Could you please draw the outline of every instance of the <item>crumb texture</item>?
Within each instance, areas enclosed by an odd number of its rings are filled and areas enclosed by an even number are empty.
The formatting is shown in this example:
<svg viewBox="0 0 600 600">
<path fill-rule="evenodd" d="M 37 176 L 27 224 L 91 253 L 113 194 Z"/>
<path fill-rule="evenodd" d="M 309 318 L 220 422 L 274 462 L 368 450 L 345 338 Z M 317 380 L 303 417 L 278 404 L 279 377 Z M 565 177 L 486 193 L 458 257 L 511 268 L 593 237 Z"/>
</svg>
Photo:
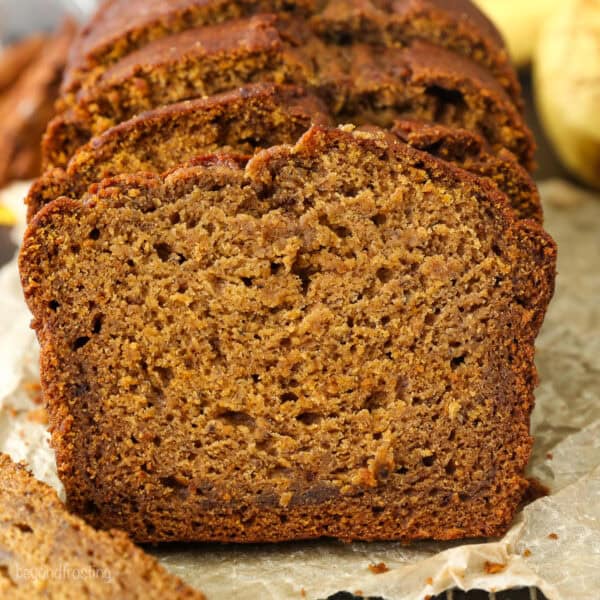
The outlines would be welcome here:
<svg viewBox="0 0 600 600">
<path fill-rule="evenodd" d="M 522 474 L 531 449 L 528 422 L 536 379 L 532 346 L 553 286 L 554 245 L 535 222 L 518 220 L 497 188 L 410 147 L 385 132 L 344 131 L 315 126 L 294 146 L 277 146 L 257 153 L 246 166 L 221 158 L 161 175 L 126 175 L 107 180 L 80 198 L 56 200 L 39 212 L 30 226 L 21 256 L 22 279 L 42 348 L 42 372 L 59 466 L 71 508 L 96 525 L 122 528 L 140 541 L 190 540 L 271 541 L 331 536 L 343 539 L 447 539 L 501 534 L 506 529 L 528 484 Z"/>
<path fill-rule="evenodd" d="M 57 598 L 68 600 L 119 598 L 138 599 L 203 600 L 204 596 L 188 587 L 177 578 L 167 573 L 156 561 L 134 546 L 121 531 L 97 532 L 81 520 L 69 514 L 52 489 L 35 479 L 23 466 L 13 463 L 7 455 L 0 455 L 0 595 L 8 600 L 23 600 L 39 598 Z"/>
</svg>

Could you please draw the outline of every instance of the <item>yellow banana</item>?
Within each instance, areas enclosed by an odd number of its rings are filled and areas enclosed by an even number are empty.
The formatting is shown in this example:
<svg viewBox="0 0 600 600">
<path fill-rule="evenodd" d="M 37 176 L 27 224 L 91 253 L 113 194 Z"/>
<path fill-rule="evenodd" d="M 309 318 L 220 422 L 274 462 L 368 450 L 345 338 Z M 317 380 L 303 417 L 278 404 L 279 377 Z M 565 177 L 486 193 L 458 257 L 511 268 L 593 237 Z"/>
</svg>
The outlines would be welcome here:
<svg viewBox="0 0 600 600">
<path fill-rule="evenodd" d="M 567 168 L 576 176 L 590 185 L 600 188 L 600 0 L 569 0 L 547 21 L 541 31 L 534 58 L 534 78 L 537 107 L 545 129 L 559 156 Z"/>
<path fill-rule="evenodd" d="M 506 41 L 513 61 L 519 66 L 527 65 L 531 60 L 540 29 L 545 20 L 564 4 L 565 0 L 475 0 L 476 4 L 487 14 L 500 30 Z"/>
</svg>

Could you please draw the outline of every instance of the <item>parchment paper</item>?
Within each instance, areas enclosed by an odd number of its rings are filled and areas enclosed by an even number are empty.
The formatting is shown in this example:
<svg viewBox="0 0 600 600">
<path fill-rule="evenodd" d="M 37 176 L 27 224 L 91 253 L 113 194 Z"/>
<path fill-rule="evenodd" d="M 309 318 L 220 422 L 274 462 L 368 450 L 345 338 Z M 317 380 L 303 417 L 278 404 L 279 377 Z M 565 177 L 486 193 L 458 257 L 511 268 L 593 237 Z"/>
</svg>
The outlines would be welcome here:
<svg viewBox="0 0 600 600">
<path fill-rule="evenodd" d="M 591 600 L 600 597 L 600 200 L 563 182 L 553 181 L 542 184 L 547 227 L 559 244 L 559 274 L 556 295 L 539 338 L 537 359 L 541 380 L 531 427 L 537 440 L 529 471 L 550 488 L 552 494 L 527 505 L 503 540 L 450 543 L 422 543 L 406 546 L 397 543 L 353 544 L 322 542 L 261 546 L 170 546 L 150 549 L 166 567 L 206 593 L 208 599 L 319 599 L 341 590 L 385 597 L 389 600 L 419 600 L 451 588 L 497 590 L 529 585 L 539 587 L 550 600 Z M 61 490 L 40 409 L 37 379 L 37 345 L 28 325 L 30 319 L 22 299 L 15 261 L 0 271 L 0 450 L 29 462 L 35 475 Z M 0 202 L 9 203 L 20 212 L 23 186 L 0 193 Z M 374 575 L 368 566 L 383 563 L 388 571 Z M 20 240 L 21 232 L 18 227 L 14 237 Z"/>
</svg>

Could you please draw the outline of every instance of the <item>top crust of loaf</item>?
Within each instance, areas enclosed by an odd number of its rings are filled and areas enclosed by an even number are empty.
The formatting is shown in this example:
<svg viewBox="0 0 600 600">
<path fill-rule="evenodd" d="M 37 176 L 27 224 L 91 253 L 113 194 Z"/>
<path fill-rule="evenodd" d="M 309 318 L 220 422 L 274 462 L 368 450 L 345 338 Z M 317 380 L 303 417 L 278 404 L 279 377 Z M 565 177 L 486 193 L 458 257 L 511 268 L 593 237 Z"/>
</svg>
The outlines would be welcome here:
<svg viewBox="0 0 600 600">
<path fill-rule="evenodd" d="M 511 66 L 502 38 L 490 20 L 468 0 L 402 0 L 393 4 L 377 0 L 365 3 L 354 0 L 328 1 L 301 0 L 290 2 L 281 2 L 277 0 L 227 2 L 223 0 L 183 0 L 173 1 L 156 0 L 140 2 L 113 0 L 104 3 L 88 26 L 83 29 L 73 49 L 63 86 L 64 92 L 74 92 L 87 78 L 93 80 L 107 66 L 151 41 L 186 28 L 212 24 L 253 14 L 284 11 L 295 15 L 308 16 L 312 15 L 315 29 L 326 36 L 353 37 L 358 41 L 374 41 L 393 45 L 404 44 L 418 38 L 437 42 L 474 59 L 484 66 L 491 68 L 514 100 L 520 103 L 520 87 Z"/>
</svg>

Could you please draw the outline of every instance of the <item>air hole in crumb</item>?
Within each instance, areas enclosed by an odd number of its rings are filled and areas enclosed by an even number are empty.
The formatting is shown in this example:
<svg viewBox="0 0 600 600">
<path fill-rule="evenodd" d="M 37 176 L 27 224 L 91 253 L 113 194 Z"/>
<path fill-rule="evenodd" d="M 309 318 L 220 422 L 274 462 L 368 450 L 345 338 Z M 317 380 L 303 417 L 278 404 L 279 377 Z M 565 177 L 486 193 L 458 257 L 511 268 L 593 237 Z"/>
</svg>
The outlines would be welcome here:
<svg viewBox="0 0 600 600">
<path fill-rule="evenodd" d="M 254 383 L 258 383 L 260 380 L 260 376 L 257 374 L 252 374 L 251 376 Z"/>
<path fill-rule="evenodd" d="M 73 344 L 73 350 L 77 350 L 81 348 L 87 344 L 89 342 L 90 338 L 87 336 L 82 336 L 78 338 L 77 338 Z"/>
<path fill-rule="evenodd" d="M 170 216 L 170 221 L 172 225 L 176 225 L 180 223 L 181 219 L 180 215 L 179 213 L 175 213 Z"/>
<path fill-rule="evenodd" d="M 408 472 L 408 468 L 405 466 L 401 466 L 395 470 L 395 473 L 402 475 L 406 474 Z"/>
<path fill-rule="evenodd" d="M 89 239 L 96 240 L 98 240 L 100 236 L 100 232 L 98 228 L 93 228 L 88 235 Z"/>
<path fill-rule="evenodd" d="M 253 279 L 250 277 L 242 277 L 241 279 L 245 286 L 247 287 L 251 287 L 253 282 Z"/>
<path fill-rule="evenodd" d="M 456 465 L 452 459 L 450 459 L 446 465 L 445 467 L 445 471 L 448 475 L 452 475 L 455 473 L 456 469 Z"/>
<path fill-rule="evenodd" d="M 170 367 L 164 367 L 156 366 L 155 371 L 160 378 L 161 382 L 164 386 L 168 386 L 174 376 L 173 371 Z"/>
<path fill-rule="evenodd" d="M 276 275 L 282 269 L 283 265 L 280 263 L 272 262 L 270 265 L 270 271 L 272 275 Z"/>
<path fill-rule="evenodd" d="M 292 267 L 291 272 L 299 278 L 301 282 L 301 286 L 302 294 L 306 295 L 309 289 L 311 276 L 314 272 L 310 267 L 301 267 L 298 263 L 294 263 Z"/>
<path fill-rule="evenodd" d="M 284 348 L 290 348 L 292 344 L 291 339 L 288 337 L 286 337 L 281 340 L 280 345 Z"/>
<path fill-rule="evenodd" d="M 429 467 L 433 465 L 435 461 L 435 455 L 433 454 L 431 455 L 422 457 L 422 462 L 424 466 Z"/>
<path fill-rule="evenodd" d="M 451 441 L 452 441 L 455 439 L 456 435 L 456 430 L 452 429 L 449 434 L 448 436 L 448 440 Z"/>
<path fill-rule="evenodd" d="M 18 529 L 23 533 L 32 533 L 33 529 L 28 525 L 24 523 L 15 523 L 15 527 Z"/>
<path fill-rule="evenodd" d="M 336 225 L 331 223 L 326 215 L 322 215 L 319 219 L 319 224 L 328 228 L 339 238 L 343 239 L 351 235 L 351 231 L 347 228 L 340 225 Z"/>
<path fill-rule="evenodd" d="M 168 261 L 171 254 L 172 250 L 171 246 L 165 243 L 159 243 L 154 245 L 155 250 L 160 259 L 164 262 Z"/>
<path fill-rule="evenodd" d="M 498 244 L 493 244 L 492 247 L 492 251 L 495 255 L 500 256 L 502 256 L 502 251 Z"/>
<path fill-rule="evenodd" d="M 379 280 L 383 283 L 387 283 L 388 282 L 392 279 L 393 275 L 393 273 L 391 269 L 383 267 L 382 267 L 377 270 L 376 275 Z"/>
<path fill-rule="evenodd" d="M 298 396 L 295 393 L 291 392 L 284 392 L 280 397 L 280 401 L 283 403 L 288 402 L 292 402 L 298 400 Z"/>
<path fill-rule="evenodd" d="M 379 213 L 375 215 L 371 218 L 371 219 L 374 224 L 378 226 L 384 225 L 387 221 L 387 217 L 385 214 Z"/>
<path fill-rule="evenodd" d="M 381 506 L 372 506 L 371 509 L 372 513 L 377 515 L 383 513 L 385 509 L 385 507 Z"/>
<path fill-rule="evenodd" d="M 384 406 L 386 398 L 386 393 L 383 391 L 375 391 L 366 398 L 365 404 L 365 408 L 370 411 L 380 407 Z"/>
<path fill-rule="evenodd" d="M 92 331 L 94 334 L 98 334 L 101 332 L 103 320 L 103 315 L 98 315 L 94 318 L 92 326 Z"/>
<path fill-rule="evenodd" d="M 255 427 L 255 419 L 251 416 L 244 412 L 238 411 L 227 411 L 218 415 L 216 418 L 223 422 L 229 424 L 233 426 L 245 426 L 251 429 Z"/>
<path fill-rule="evenodd" d="M 296 418 L 297 420 L 305 425 L 309 425 L 318 424 L 322 419 L 322 415 L 318 414 L 319 413 L 307 411 L 299 414 Z"/>
<path fill-rule="evenodd" d="M 160 436 L 154 436 L 152 440 L 152 442 L 156 447 L 160 447 L 162 442 L 162 440 Z"/>
<path fill-rule="evenodd" d="M 48 305 L 51 310 L 53 311 L 57 311 L 60 306 L 59 302 L 55 300 L 51 300 Z"/>
<path fill-rule="evenodd" d="M 178 293 L 185 293 L 188 291 L 188 287 L 187 283 L 184 282 L 179 284 L 177 289 Z"/>
<path fill-rule="evenodd" d="M 456 357 L 452 358 L 450 362 L 452 370 L 455 370 L 461 366 L 465 361 L 465 355 L 463 355 Z"/>
<path fill-rule="evenodd" d="M 159 480 L 162 485 L 171 489 L 178 490 L 187 490 L 187 485 L 183 483 L 173 476 L 166 476 L 168 477 L 163 477 Z"/>
<path fill-rule="evenodd" d="M 166 421 L 170 423 L 171 422 L 173 422 L 175 417 L 174 416 L 172 413 L 168 413 L 165 418 L 166 418 Z"/>
<path fill-rule="evenodd" d="M 384 326 L 388 325 L 390 321 L 390 317 L 388 316 L 383 316 L 380 321 L 383 326 Z"/>
</svg>

